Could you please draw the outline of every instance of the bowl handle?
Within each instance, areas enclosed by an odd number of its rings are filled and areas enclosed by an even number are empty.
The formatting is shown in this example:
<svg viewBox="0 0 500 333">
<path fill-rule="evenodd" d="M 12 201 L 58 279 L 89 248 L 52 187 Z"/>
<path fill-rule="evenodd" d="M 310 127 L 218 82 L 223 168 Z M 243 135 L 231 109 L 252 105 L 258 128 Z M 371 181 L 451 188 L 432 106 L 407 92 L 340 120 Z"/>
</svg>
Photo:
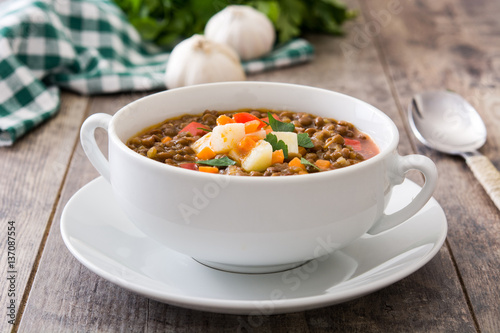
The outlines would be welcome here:
<svg viewBox="0 0 500 333">
<path fill-rule="evenodd" d="M 433 161 L 426 156 L 418 155 L 412 155 L 402 156 L 396 155 L 396 160 L 389 169 L 391 179 L 394 185 L 400 184 L 404 180 L 406 172 L 410 170 L 418 170 L 425 176 L 425 184 L 414 199 L 408 205 L 396 212 L 389 215 L 383 214 L 382 216 L 367 233 L 373 235 L 385 231 L 398 225 L 405 221 L 417 213 L 428 201 L 431 197 L 437 184 L 437 169 Z"/>
<path fill-rule="evenodd" d="M 109 163 L 98 146 L 95 137 L 95 130 L 98 128 L 102 128 L 108 132 L 108 127 L 112 117 L 110 114 L 99 113 L 89 116 L 84 122 L 80 131 L 80 138 L 81 144 L 85 153 L 92 164 L 103 177 L 110 183 L 110 172 Z"/>
</svg>

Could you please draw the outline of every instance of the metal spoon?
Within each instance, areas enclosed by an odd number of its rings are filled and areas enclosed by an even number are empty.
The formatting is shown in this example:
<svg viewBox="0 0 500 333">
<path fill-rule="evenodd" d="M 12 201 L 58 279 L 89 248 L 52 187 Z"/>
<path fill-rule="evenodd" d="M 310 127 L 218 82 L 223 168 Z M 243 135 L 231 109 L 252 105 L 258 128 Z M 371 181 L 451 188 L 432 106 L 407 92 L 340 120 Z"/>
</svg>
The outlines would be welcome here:
<svg viewBox="0 0 500 333">
<path fill-rule="evenodd" d="M 477 151 L 486 141 L 486 127 L 476 110 L 464 99 L 458 94 L 446 91 L 430 91 L 415 95 L 410 104 L 408 110 L 409 123 L 414 135 L 425 145 L 444 153 L 459 155 L 463 157 L 474 174 L 496 205 L 500 210 L 500 173 L 487 157 Z"/>
</svg>

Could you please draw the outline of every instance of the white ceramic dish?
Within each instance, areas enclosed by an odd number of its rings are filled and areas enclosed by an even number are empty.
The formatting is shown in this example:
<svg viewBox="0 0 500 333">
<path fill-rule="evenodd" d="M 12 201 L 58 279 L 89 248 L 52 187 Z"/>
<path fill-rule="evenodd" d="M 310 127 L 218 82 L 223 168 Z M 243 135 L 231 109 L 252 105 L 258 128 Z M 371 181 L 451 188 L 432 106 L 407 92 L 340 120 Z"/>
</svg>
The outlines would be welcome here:
<svg viewBox="0 0 500 333">
<path fill-rule="evenodd" d="M 214 312 L 238 314 L 266 315 L 305 310 L 339 303 L 362 296 L 387 286 L 411 274 L 428 262 L 441 248 L 447 233 L 447 223 L 443 210 L 433 198 L 414 216 L 401 225 L 374 236 L 366 234 L 341 250 L 314 260 L 298 268 L 282 272 L 269 274 L 249 274 L 229 273 L 207 267 L 150 239 L 135 227 L 122 212 L 115 201 L 110 184 L 102 178 L 97 178 L 78 191 L 66 205 L 61 218 L 61 232 L 63 240 L 70 251 L 82 264 L 101 277 L 126 289 L 159 301 L 183 307 Z M 406 179 L 403 184 L 394 188 L 394 193 L 387 209 L 388 213 L 397 210 L 407 204 L 421 187 Z"/>
<path fill-rule="evenodd" d="M 399 134 L 396 126 L 386 114 L 361 100 L 328 90 L 304 86 L 269 82 L 223 82 L 168 90 L 139 99 L 122 108 L 112 116 L 108 114 L 93 114 L 83 124 L 81 130 L 81 143 L 89 159 L 104 178 L 111 183 L 117 203 L 138 229 L 162 244 L 211 265 L 242 273 L 255 272 L 274 272 L 293 267 L 346 246 L 365 233 L 376 234 L 400 224 L 420 210 L 431 196 L 437 183 L 437 171 L 433 161 L 422 155 L 400 156 L 397 151 Z M 304 112 L 351 122 L 373 139 L 380 150 L 377 155 L 364 162 L 338 170 L 291 177 L 236 177 L 198 172 L 169 166 L 141 156 L 127 147 L 126 141 L 143 129 L 166 119 L 184 114 L 199 114 L 204 110 L 237 110 L 243 108 L 266 108 Z M 402 183 L 408 170 L 419 170 L 423 175 L 426 183 L 408 204 L 392 214 L 383 211 L 391 196 L 392 187 Z M 108 131 L 109 162 L 100 151 L 93 132 L 100 127 Z M 317 245 L 322 242 L 328 242 L 328 249 Z"/>
</svg>

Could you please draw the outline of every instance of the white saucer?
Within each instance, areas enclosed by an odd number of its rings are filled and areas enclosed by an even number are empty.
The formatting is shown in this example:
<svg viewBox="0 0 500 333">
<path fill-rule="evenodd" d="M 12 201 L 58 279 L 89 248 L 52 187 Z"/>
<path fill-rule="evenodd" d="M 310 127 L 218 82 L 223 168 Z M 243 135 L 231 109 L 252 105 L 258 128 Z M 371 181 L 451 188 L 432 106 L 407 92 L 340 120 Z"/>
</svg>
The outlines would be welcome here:
<svg viewBox="0 0 500 333">
<path fill-rule="evenodd" d="M 131 223 L 119 209 L 114 200 L 110 186 L 103 178 L 97 178 L 78 191 L 66 205 L 61 218 L 61 231 L 64 242 L 72 254 L 84 265 L 98 275 L 124 288 L 153 299 L 170 304 L 193 309 L 224 313 L 266 315 L 305 310 L 339 303 L 365 295 L 387 286 L 411 274 L 428 262 L 438 252 L 446 237 L 447 223 L 443 210 L 433 198 L 419 213 L 398 227 L 375 236 L 365 235 L 347 247 L 328 256 L 313 260 L 296 269 L 270 274 L 241 274 L 225 272 L 207 267 L 184 255 L 169 249 L 148 238 Z M 389 204 L 388 211 L 394 211 L 405 205 L 421 188 L 407 179 L 403 184 L 394 188 L 393 198 Z"/>
</svg>

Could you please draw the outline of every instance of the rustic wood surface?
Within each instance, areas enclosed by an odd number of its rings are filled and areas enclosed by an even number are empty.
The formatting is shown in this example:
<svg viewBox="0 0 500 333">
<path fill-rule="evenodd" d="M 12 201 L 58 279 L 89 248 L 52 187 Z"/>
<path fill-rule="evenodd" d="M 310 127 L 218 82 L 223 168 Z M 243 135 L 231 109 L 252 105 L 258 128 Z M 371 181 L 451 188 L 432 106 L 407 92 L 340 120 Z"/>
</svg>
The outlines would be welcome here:
<svg viewBox="0 0 500 333">
<path fill-rule="evenodd" d="M 359 17 L 346 26 L 347 34 L 342 38 L 318 35 L 306 36 L 316 48 L 316 56 L 312 63 L 250 76 L 250 80 L 289 82 L 335 90 L 365 100 L 387 113 L 395 122 L 401 133 L 400 154 L 420 153 L 431 157 L 437 165 L 440 175 L 438 187 L 434 196 L 444 209 L 449 225 L 447 241 L 433 260 L 412 275 L 382 290 L 342 304 L 303 312 L 257 317 L 217 314 L 186 309 L 154 301 L 125 290 L 99 277 L 80 264 L 63 245 L 59 227 L 61 212 L 70 197 L 98 174 L 85 157 L 78 140 L 80 124 L 91 114 L 101 112 L 112 114 L 125 104 L 145 95 L 141 93 L 86 97 L 64 92 L 60 112 L 55 118 L 26 136 L 12 147 L 0 149 L 1 228 L 1 267 L 6 267 L 7 221 L 16 221 L 16 284 L 17 316 L 15 325 L 9 324 L 6 314 L 8 281 L 5 268 L 0 283 L 0 303 L 2 307 L 1 332 L 143 332 L 309 332 L 500 332 L 500 214 L 461 158 L 447 156 L 430 150 L 416 140 L 407 125 L 406 109 L 412 95 L 422 90 L 449 89 L 461 94 L 475 106 L 485 121 L 488 131 L 488 142 L 481 150 L 500 169 L 500 29 L 500 3 L 493 0 L 434 1 L 430 0 L 408 2 L 373 0 L 348 3 L 360 11 Z M 105 147 L 106 136 L 99 132 L 98 141 Z M 420 176 L 412 173 L 412 179 L 420 183 Z"/>
</svg>

